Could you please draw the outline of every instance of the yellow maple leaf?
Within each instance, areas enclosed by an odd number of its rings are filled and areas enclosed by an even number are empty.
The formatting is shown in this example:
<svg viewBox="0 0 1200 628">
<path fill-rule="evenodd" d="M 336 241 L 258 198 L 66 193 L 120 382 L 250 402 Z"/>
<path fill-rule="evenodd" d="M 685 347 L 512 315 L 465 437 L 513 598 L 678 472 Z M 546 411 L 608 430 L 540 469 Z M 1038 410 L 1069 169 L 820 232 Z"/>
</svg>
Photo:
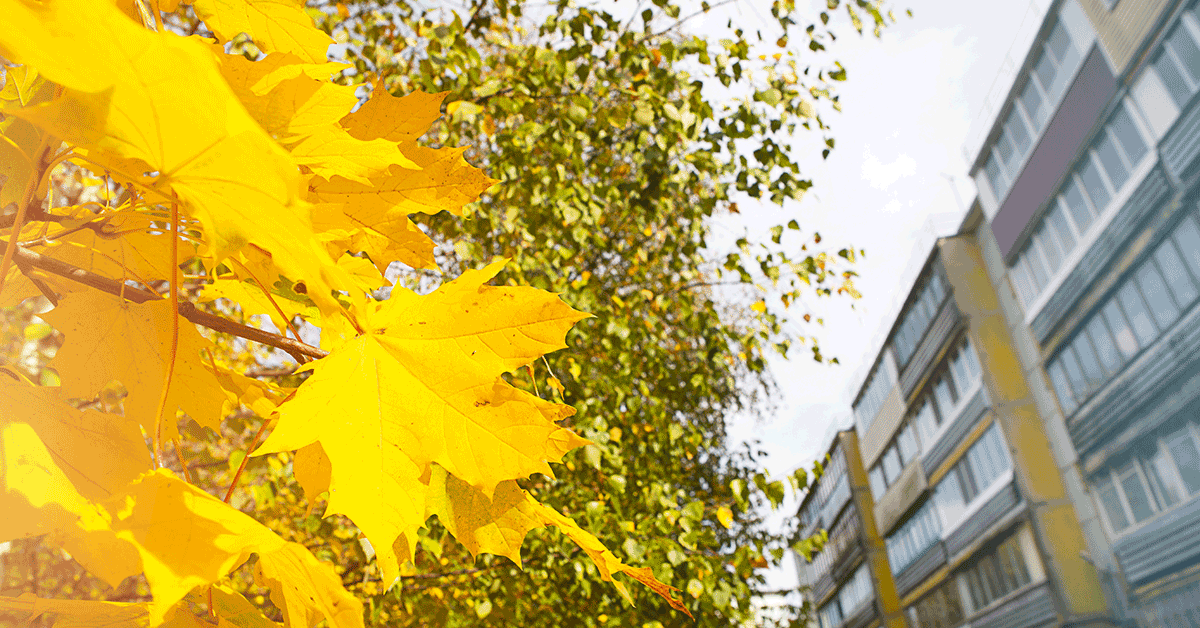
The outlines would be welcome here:
<svg viewBox="0 0 1200 628">
<path fill-rule="evenodd" d="M 281 625 L 266 617 L 259 608 L 254 605 L 240 593 L 227 586 L 215 584 L 210 587 L 212 603 L 218 619 L 218 628 L 279 628 Z M 208 606 L 208 595 L 198 595 L 195 591 L 185 599 L 199 606 Z"/>
<path fill-rule="evenodd" d="M 421 169 L 415 170 L 392 166 L 383 174 L 371 176 L 366 184 L 336 176 L 331 179 L 316 177 L 309 181 L 310 201 L 317 203 L 339 203 L 347 215 L 365 224 L 374 224 L 397 214 L 427 213 L 432 215 L 444 210 L 461 217 L 464 206 L 478 199 L 481 194 L 498 182 L 467 163 L 462 156 L 466 148 L 431 149 L 407 143 L 400 150 Z"/>
<path fill-rule="evenodd" d="M 151 628 L 148 603 L 124 603 L 101 601 L 53 599 L 39 598 L 30 593 L 24 593 L 14 598 L 0 596 L 0 612 L 27 615 L 31 625 L 38 617 L 49 616 L 53 628 Z M 181 604 L 169 609 L 162 623 L 154 628 L 211 628 L 210 624 L 202 621 Z"/>
<path fill-rule="evenodd" d="M 322 203 L 314 206 L 314 226 L 321 237 L 340 250 L 364 251 L 382 274 L 392 261 L 399 261 L 414 268 L 436 268 L 437 264 L 434 256 L 435 242 L 402 212 L 387 213 L 382 216 L 347 215 L 338 204 Z"/>
<path fill-rule="evenodd" d="M 194 0 L 193 5 L 197 14 L 209 29 L 223 40 L 227 42 L 240 33 L 247 33 L 264 53 L 280 51 L 294 54 L 307 61 L 314 62 L 326 61 L 328 46 L 334 42 L 328 35 L 315 27 L 311 18 L 305 13 L 303 0 Z"/>
<path fill-rule="evenodd" d="M 107 499 L 151 467 L 149 451 L 139 429 L 124 418 L 90 409 L 81 411 L 56 398 L 57 389 L 23 384 L 0 376 L 0 396 L 5 405 L 3 421 L 28 424 L 37 434 L 52 458 L 82 497 L 92 500 Z"/>
<path fill-rule="evenodd" d="M 287 320 L 293 320 L 297 315 L 304 314 L 312 315 L 316 313 L 308 304 L 285 298 L 279 295 L 273 295 L 274 305 L 257 282 L 232 279 L 216 279 L 202 288 L 196 300 L 200 302 L 207 302 L 222 298 L 228 299 L 240 305 L 244 316 L 264 315 L 269 317 L 277 330 L 283 332 L 287 327 L 287 322 L 279 316 L 275 306 L 279 306 Z"/>
<path fill-rule="evenodd" d="M 160 399 L 169 364 L 173 315 L 170 302 L 163 300 L 135 304 L 96 290 L 66 296 L 56 308 L 41 316 L 66 336 L 52 363 L 61 376 L 63 396 L 70 398 L 90 398 L 112 380 L 122 381 L 129 393 L 124 403 L 126 416 L 139 422 L 148 434 L 154 434 Z M 206 369 L 202 351 L 210 350 L 210 343 L 199 334 L 192 323 L 181 319 L 178 328 L 178 345 L 162 429 L 164 442 L 178 435 L 174 414 L 177 408 L 183 410 L 201 425 L 217 430 L 221 421 L 221 405 L 225 395 L 213 374 Z"/>
<path fill-rule="evenodd" d="M 318 560 L 301 544 L 287 543 L 277 550 L 261 553 L 255 567 L 255 581 L 261 586 L 270 586 L 272 603 L 283 612 L 288 627 L 312 626 L 322 619 L 327 620 L 329 628 L 361 628 L 363 624 L 363 605 L 358 599 L 344 589 L 341 579 L 331 566 Z"/>
<path fill-rule="evenodd" d="M 76 561 L 111 586 L 117 586 L 126 578 L 142 571 L 138 554 L 113 533 L 111 515 L 105 509 L 83 497 L 59 467 L 32 426 L 24 423 L 10 422 L 5 418 L 0 419 L 0 509 L 5 514 L 0 519 L 0 542 L 46 534 L 49 542 L 67 550 Z"/>
<path fill-rule="evenodd" d="M 309 504 L 306 512 L 306 516 L 311 514 L 320 495 L 329 489 L 331 465 L 328 457 L 322 448 L 320 442 L 315 442 L 298 449 L 293 459 L 293 474 L 303 490 Z"/>
<path fill-rule="evenodd" d="M 254 552 L 266 553 L 281 548 L 286 542 L 250 517 L 199 489 L 177 478 L 168 470 L 160 469 L 142 476 L 123 493 L 105 504 L 113 516 L 112 528 L 118 537 L 130 543 L 141 557 L 144 572 L 154 598 L 150 611 L 152 622 L 159 620 L 194 587 L 214 582 L 244 562 Z M 187 534 L 180 534 L 180 527 L 185 521 Z"/>
<path fill-rule="evenodd" d="M 36 153 L 44 137 L 44 131 L 19 118 L 0 116 L 0 152 L 0 212 L 11 204 L 20 202 L 29 179 L 33 176 Z M 5 69 L 5 83 L 0 92 L 0 107 L 7 109 L 26 107 L 51 100 L 54 92 L 54 85 L 40 77 L 35 69 L 28 66 L 19 66 Z"/>
<path fill-rule="evenodd" d="M 441 115 L 440 106 L 449 92 L 430 94 L 418 91 L 399 97 L 393 96 L 377 81 L 371 94 L 371 98 L 357 110 L 345 116 L 341 123 L 354 137 L 365 140 L 382 138 L 396 142 L 413 142 L 426 132 Z"/>
<path fill-rule="evenodd" d="M 63 96 L 47 104 L 5 111 L 37 124 L 88 153 L 88 159 L 149 190 L 155 201 L 171 203 L 173 194 L 202 222 L 210 253 L 219 260 L 252 241 L 272 253 L 277 264 L 294 278 L 308 281 L 314 298 L 330 312 L 338 309 L 326 286 L 339 283 L 336 267 L 314 237 L 309 207 L 297 195 L 301 179 L 289 155 L 248 115 L 219 72 L 210 50 L 197 40 L 144 30 L 109 3 L 86 0 L 55 0 L 34 4 L 11 0 L 0 0 L 0 54 L 31 66 L 64 88 Z M 158 173 L 152 184 L 141 180 L 142 169 Z M 130 160 L 142 162 L 146 166 L 129 173 Z"/>
<path fill-rule="evenodd" d="M 29 246 L 30 249 L 92 272 L 118 280 L 134 279 L 147 285 L 152 281 L 169 279 L 171 272 L 170 236 L 153 224 L 154 220 L 162 221 L 163 217 L 141 212 L 125 210 L 106 213 L 98 216 L 85 209 L 75 219 L 62 221 L 58 228 L 48 234 L 47 246 Z M 196 255 L 196 249 L 190 242 L 180 239 L 179 261 L 184 261 Z M 57 208 L 57 212 L 68 213 L 76 208 Z"/>
<path fill-rule="evenodd" d="M 558 461 L 565 452 L 588 442 L 554 423 L 574 413 L 571 407 L 548 402 L 509 386 L 499 377 L 547 352 L 563 348 L 566 331 L 585 315 L 573 310 L 553 294 L 530 288 L 484 286 L 504 265 L 500 261 L 480 271 L 471 271 L 424 297 L 398 286 L 380 309 L 368 318 L 371 330 L 309 366 L 314 371 L 289 402 L 280 405 L 278 427 L 254 454 L 294 450 L 318 441 L 331 462 L 330 496 L 326 514 L 346 514 L 372 539 L 388 583 L 398 576 L 398 562 L 390 546 L 402 534 L 411 545 L 425 518 L 425 481 L 433 462 L 490 496 L 497 483 L 538 472 L 553 475 L 546 461 Z"/>
</svg>

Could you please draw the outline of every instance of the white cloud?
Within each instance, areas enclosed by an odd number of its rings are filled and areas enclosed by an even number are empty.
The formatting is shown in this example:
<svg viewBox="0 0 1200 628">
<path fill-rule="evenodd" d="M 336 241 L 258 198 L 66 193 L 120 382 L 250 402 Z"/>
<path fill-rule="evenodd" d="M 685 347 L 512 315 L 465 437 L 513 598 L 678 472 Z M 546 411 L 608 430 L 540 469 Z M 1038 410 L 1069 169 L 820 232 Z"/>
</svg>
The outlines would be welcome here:
<svg viewBox="0 0 1200 628">
<path fill-rule="evenodd" d="M 873 154 L 868 146 L 864 148 L 862 168 L 862 176 L 873 188 L 885 191 L 902 178 L 915 175 L 918 163 L 911 157 L 903 153 L 890 163 L 883 163 Z"/>
</svg>

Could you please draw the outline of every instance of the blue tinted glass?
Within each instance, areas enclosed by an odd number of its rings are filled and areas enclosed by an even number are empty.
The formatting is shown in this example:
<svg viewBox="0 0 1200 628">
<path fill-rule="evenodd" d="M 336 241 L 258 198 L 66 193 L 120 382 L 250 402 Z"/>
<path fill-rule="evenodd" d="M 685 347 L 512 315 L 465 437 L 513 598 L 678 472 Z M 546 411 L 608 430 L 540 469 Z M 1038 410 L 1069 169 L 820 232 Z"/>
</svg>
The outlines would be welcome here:
<svg viewBox="0 0 1200 628">
<path fill-rule="evenodd" d="M 1024 108 L 1034 126 L 1039 129 L 1045 123 L 1048 112 L 1047 108 L 1040 92 L 1034 81 L 1029 80 L 1021 96 L 1021 101 Z"/>
<path fill-rule="evenodd" d="M 1109 127 L 1124 151 L 1131 165 L 1137 164 L 1146 151 L 1146 145 L 1141 136 L 1127 109 L 1122 107 L 1114 114 Z"/>
<path fill-rule="evenodd" d="M 1116 299 L 1110 300 L 1103 310 L 1103 315 L 1115 341 L 1117 348 L 1125 359 L 1132 357 L 1140 348 L 1138 342 Z"/>
<path fill-rule="evenodd" d="M 1117 297 L 1124 312 L 1132 327 L 1140 346 L 1144 347 L 1150 344 L 1157 336 L 1157 331 L 1144 302 L 1133 281 L 1127 281 L 1118 293 Z"/>
<path fill-rule="evenodd" d="M 1082 182 L 1086 192 L 1097 211 L 1102 211 L 1108 204 L 1111 198 L 1110 194 L 1106 185 L 1102 179 L 1097 166 L 1095 162 L 1085 155 L 1085 163 L 1083 168 L 1079 172 L 1079 176 Z"/>
<path fill-rule="evenodd" d="M 1094 218 L 1092 209 L 1085 198 L 1082 190 L 1077 182 L 1071 177 L 1062 197 L 1063 202 L 1067 208 L 1080 234 L 1085 233 Z"/>
<path fill-rule="evenodd" d="M 1072 350 L 1068 347 L 1062 354 L 1059 359 L 1064 369 L 1076 399 L 1081 401 L 1087 398 L 1089 390 L 1085 378 Z"/>
<path fill-rule="evenodd" d="M 1056 236 L 1063 251 L 1064 255 L 1069 254 L 1074 248 L 1076 240 L 1072 229 L 1069 224 L 1062 205 L 1055 203 L 1046 220 L 1050 231 Z"/>
<path fill-rule="evenodd" d="M 1154 257 L 1167 282 L 1167 284 L 1177 303 L 1183 306 L 1189 305 L 1197 296 L 1197 289 L 1176 248 L 1170 239 L 1161 244 L 1155 252 Z"/>
<path fill-rule="evenodd" d="M 1092 341 L 1101 365 L 1108 375 L 1115 374 L 1123 361 L 1105 324 L 1103 316 L 1094 316 L 1087 326 L 1086 332 Z"/>
<path fill-rule="evenodd" d="M 1111 526 L 1117 533 L 1128 527 L 1129 523 L 1115 488 L 1109 479 L 1106 476 L 1099 486 L 1098 493 L 1099 499 L 1104 508 Z"/>
<path fill-rule="evenodd" d="M 1165 329 L 1178 317 L 1179 309 L 1168 290 L 1162 276 L 1150 259 L 1146 261 L 1137 272 L 1137 281 L 1160 329 Z"/>
<path fill-rule="evenodd" d="M 1145 486 L 1137 470 L 1134 462 L 1130 462 L 1117 473 L 1128 504 L 1135 520 L 1140 522 L 1153 514 L 1153 510 Z"/>
<path fill-rule="evenodd" d="M 1182 223 L 1175 228 L 1173 238 L 1178 246 L 1187 265 L 1195 276 L 1200 277 L 1200 231 L 1197 227 L 1195 221 L 1192 217 L 1185 217 Z"/>
<path fill-rule="evenodd" d="M 1024 120 L 1021 116 L 1018 109 L 1014 108 L 1005 125 L 1006 132 L 1008 133 L 1014 145 L 1015 151 L 1016 161 L 1019 161 L 1027 152 L 1031 143 L 1031 137 Z"/>
<path fill-rule="evenodd" d="M 1115 143 L 1110 135 L 1104 134 L 1095 147 L 1096 154 L 1102 164 L 1114 190 L 1119 190 L 1129 178 L 1129 170 L 1120 157 Z"/>
<path fill-rule="evenodd" d="M 1089 391 L 1094 390 L 1102 384 L 1105 377 L 1086 333 L 1077 336 L 1072 345 L 1079 360 Z"/>
<path fill-rule="evenodd" d="M 1158 74 L 1176 105 L 1182 108 L 1189 100 L 1191 89 L 1180 68 L 1177 61 L 1168 52 L 1164 52 L 1154 64 Z"/>
<path fill-rule="evenodd" d="M 1049 374 L 1056 394 L 1062 407 L 1063 413 L 1068 415 L 1075 410 L 1078 406 L 1074 398 L 1068 382 L 1061 362 L 1056 361 L 1049 367 Z"/>
</svg>

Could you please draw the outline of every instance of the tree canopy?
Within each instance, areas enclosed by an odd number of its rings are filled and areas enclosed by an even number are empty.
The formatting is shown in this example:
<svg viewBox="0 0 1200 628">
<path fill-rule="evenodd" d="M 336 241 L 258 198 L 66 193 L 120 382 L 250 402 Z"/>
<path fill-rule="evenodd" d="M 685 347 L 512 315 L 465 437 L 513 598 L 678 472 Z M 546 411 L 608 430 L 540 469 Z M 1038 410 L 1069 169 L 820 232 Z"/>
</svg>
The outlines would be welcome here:
<svg viewBox="0 0 1200 628">
<path fill-rule="evenodd" d="M 787 483 L 770 479 L 755 448 L 727 442 L 730 417 L 767 408 L 773 390 L 765 355 L 805 342 L 815 359 L 823 359 L 803 303 L 814 296 L 853 295 L 850 246 L 829 248 L 803 229 L 794 203 L 812 183 L 801 174 L 796 151 L 834 149 L 828 124 L 846 70 L 827 55 L 838 19 L 877 31 L 890 20 L 872 2 L 830 3 L 806 23 L 791 3 L 775 2 L 765 35 L 730 27 L 726 39 L 688 34 L 688 21 L 718 9 L 660 2 L 626 15 L 565 2 L 544 6 L 502 1 L 448 9 L 382 2 L 311 3 L 306 14 L 273 2 L 119 3 L 125 15 L 75 0 L 7 1 L 0 54 L 18 64 L 5 71 L 0 205 L 9 204 L 0 296 L 6 306 L 5 399 L 24 399 L 52 422 L 20 414 L 3 417 L 5 446 L 46 453 L 36 464 L 95 463 L 84 444 L 125 452 L 116 468 L 59 473 L 52 485 L 77 501 L 40 501 L 27 481 L 30 460 L 6 458 L 4 499 L 28 513 L 5 573 L 5 592 L 38 583 L 37 600 L 6 600 L 0 612 L 78 614 L 51 597 L 125 602 L 86 611 L 182 622 L 187 608 L 299 624 L 355 625 L 352 614 L 383 625 L 680 625 L 725 624 L 752 619 L 763 567 L 782 558 L 790 534 L 764 527 L 760 508 L 781 503 Z M 226 554 L 170 556 L 162 543 L 179 530 L 147 518 L 162 540 L 122 532 L 139 502 L 180 504 L 187 525 L 225 525 L 243 544 Z M 783 206 L 769 241 L 714 237 L 713 218 L 738 213 L 748 200 Z M 632 598 L 616 575 L 622 572 L 662 595 Z M 105 443 L 80 443 L 86 425 L 112 431 Z M 351 67 L 324 62 L 330 40 Z M 82 518 L 72 525 L 47 513 L 61 509 Z M 381 436 L 389 449 L 366 455 Z"/>
</svg>

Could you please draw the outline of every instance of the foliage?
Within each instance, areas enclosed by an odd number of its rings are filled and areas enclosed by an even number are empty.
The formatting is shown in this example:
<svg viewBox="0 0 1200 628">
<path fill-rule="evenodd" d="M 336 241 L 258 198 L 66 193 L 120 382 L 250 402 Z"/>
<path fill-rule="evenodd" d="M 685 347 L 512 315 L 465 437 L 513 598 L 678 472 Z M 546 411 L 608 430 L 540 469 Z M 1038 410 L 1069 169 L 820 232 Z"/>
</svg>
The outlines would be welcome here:
<svg viewBox="0 0 1200 628">
<path fill-rule="evenodd" d="M 516 388 L 504 376 L 564 345 L 568 329 L 585 316 L 543 289 L 487 285 L 507 263 L 500 259 L 422 294 L 397 286 L 386 292 L 381 271 L 394 261 L 434 268 L 433 242 L 407 218 L 414 213 L 456 213 L 495 183 L 463 160 L 461 150 L 425 148 L 414 141 L 437 115 L 437 99 L 374 96 L 375 106 L 354 111 L 356 88 L 327 80 L 344 66 L 323 62 L 327 40 L 300 8 L 283 3 L 198 0 L 191 8 L 163 2 L 114 5 L 87 0 L 1 1 L 0 54 L 17 65 L 6 68 L 3 101 L 4 201 L 12 205 L 0 268 L 0 304 L 14 305 L 45 298 L 54 308 L 39 314 L 62 340 L 45 372 L 38 360 L 6 365 L 0 374 L 3 540 L 44 536 L 98 581 L 83 589 L 132 587 L 149 601 L 117 603 L 56 600 L 27 595 L 0 598 L 0 608 L 22 619 L 49 618 L 59 624 L 199 625 L 198 609 L 226 625 L 267 625 L 260 594 L 246 600 L 248 571 L 287 625 L 361 626 L 364 612 L 332 566 L 230 503 L 249 455 L 289 464 L 311 494 L 329 493 L 326 513 L 345 515 L 366 536 L 383 590 L 396 581 L 430 515 L 472 550 L 519 558 L 520 541 L 531 528 L 555 527 L 591 559 L 599 576 L 632 602 L 617 573 L 639 581 L 684 613 L 688 610 L 650 570 L 625 564 L 573 520 L 537 500 L 516 481 L 534 474 L 553 476 L 548 464 L 587 442 L 566 426 L 575 409 Z M 253 423 L 259 424 L 225 487 L 191 475 L 179 438 L 211 443 L 226 430 L 239 445 Z M 220 43 L 246 34 L 270 54 L 256 62 L 199 37 L 179 36 L 160 9 L 201 17 Z M 292 387 L 246 376 L 244 362 L 280 363 L 280 355 L 250 349 L 247 340 L 288 353 L 303 366 Z M 87 181 L 97 200 L 55 203 L 56 177 Z M 230 315 L 266 314 L 280 324 L 270 331 L 245 325 Z"/>
</svg>

